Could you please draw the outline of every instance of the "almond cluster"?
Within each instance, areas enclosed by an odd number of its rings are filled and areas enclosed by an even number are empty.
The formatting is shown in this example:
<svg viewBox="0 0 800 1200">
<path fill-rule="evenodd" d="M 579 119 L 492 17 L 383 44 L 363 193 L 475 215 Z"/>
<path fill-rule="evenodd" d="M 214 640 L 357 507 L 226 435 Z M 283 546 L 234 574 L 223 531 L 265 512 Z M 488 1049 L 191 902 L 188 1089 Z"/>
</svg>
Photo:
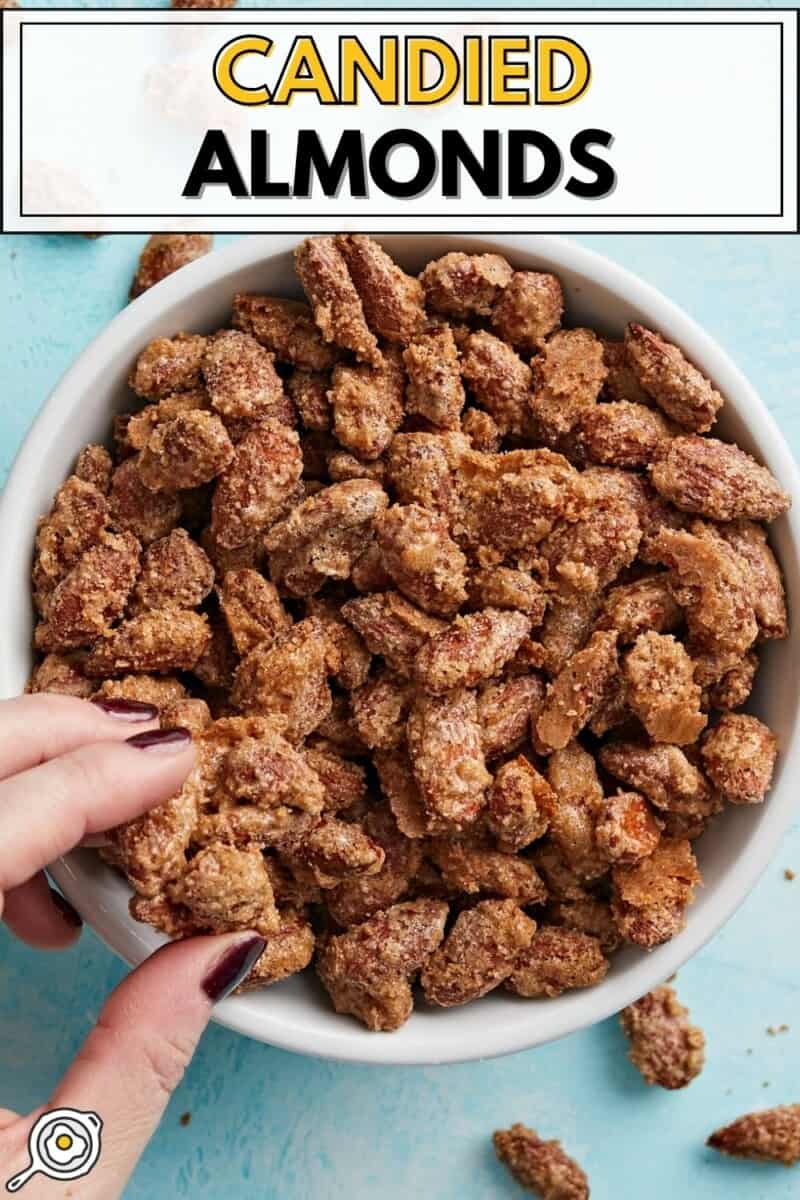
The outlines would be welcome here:
<svg viewBox="0 0 800 1200">
<path fill-rule="evenodd" d="M 693 847 L 727 806 L 763 802 L 775 764 L 777 740 L 760 720 L 741 711 L 752 689 L 761 642 L 788 634 L 784 588 L 764 525 L 786 511 L 790 501 L 768 470 L 739 448 L 710 434 L 724 398 L 674 344 L 634 322 L 619 342 L 565 323 L 561 282 L 550 273 L 516 269 L 499 254 L 449 253 L 410 277 L 368 236 L 311 237 L 296 250 L 296 268 L 308 301 L 237 294 L 229 327 L 209 334 L 170 331 L 144 347 L 130 374 L 131 411 L 115 418 L 108 447 L 87 446 L 38 529 L 33 574 L 38 662 L 30 689 L 139 699 L 159 706 L 162 724 L 189 727 L 197 744 L 197 767 L 172 801 L 116 831 L 109 858 L 132 882 L 132 915 L 175 937 L 251 927 L 266 935 L 269 946 L 246 986 L 266 986 L 315 963 L 334 1006 L 376 1030 L 396 1030 L 411 1014 L 416 983 L 431 1006 L 461 1005 L 502 986 L 520 998 L 545 998 L 600 982 L 623 942 L 650 949 L 680 932 L 700 876 Z"/>
</svg>

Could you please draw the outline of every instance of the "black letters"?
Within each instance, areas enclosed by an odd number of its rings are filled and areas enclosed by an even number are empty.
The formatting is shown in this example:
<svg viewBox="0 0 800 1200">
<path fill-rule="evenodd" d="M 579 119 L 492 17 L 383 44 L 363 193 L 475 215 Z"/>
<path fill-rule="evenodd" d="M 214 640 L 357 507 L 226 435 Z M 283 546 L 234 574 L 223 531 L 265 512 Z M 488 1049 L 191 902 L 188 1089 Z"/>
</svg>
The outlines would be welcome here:
<svg viewBox="0 0 800 1200">
<path fill-rule="evenodd" d="M 442 137 L 442 194 L 447 197 L 458 197 L 460 193 L 460 174 L 459 169 L 462 165 L 476 184 L 481 194 L 485 196 L 497 196 L 499 191 L 500 163 L 500 136 L 498 131 L 483 131 L 483 161 L 478 159 L 460 132 L 455 130 L 444 130 Z"/>
<path fill-rule="evenodd" d="M 508 153 L 508 194 L 513 197 L 539 197 L 545 195 L 558 183 L 562 169 L 562 158 L 559 148 L 553 140 L 545 134 L 537 130 L 513 130 L 509 132 Z M 543 159 L 541 171 L 536 179 L 530 180 L 526 178 L 526 149 L 532 146 L 541 152 Z"/>
<path fill-rule="evenodd" d="M 607 131 L 596 128 L 589 128 L 581 131 L 573 137 L 570 147 L 573 158 L 578 166 L 583 167 L 594 173 L 595 178 L 587 183 L 571 176 L 564 189 L 571 194 L 583 198 L 594 199 L 609 195 L 616 185 L 616 173 L 609 163 L 589 152 L 588 147 L 595 145 L 610 146 L 613 142 L 613 135 Z"/>
<path fill-rule="evenodd" d="M 311 175 L 313 170 L 319 179 L 323 194 L 327 197 L 333 197 L 337 195 L 346 174 L 349 179 L 350 196 L 364 198 L 368 195 L 365 174 L 365 167 L 361 135 L 357 130 L 343 130 L 332 159 L 328 159 L 317 132 L 313 130 L 299 130 L 298 137 L 293 190 L 295 196 L 307 197 L 312 194 Z"/>
<path fill-rule="evenodd" d="M 252 130 L 251 135 L 251 195 L 258 198 L 279 197 L 288 197 L 290 193 L 289 183 L 283 182 L 272 182 L 269 177 L 269 133 L 265 130 Z"/>
<path fill-rule="evenodd" d="M 435 151 L 425 137 L 411 129 L 398 129 L 386 133 L 377 139 L 369 155 L 369 168 L 371 177 L 380 190 L 391 196 L 398 198 L 410 198 L 426 191 L 436 177 L 437 165 L 437 157 Z M 410 180 L 404 183 L 396 181 L 388 172 L 387 161 L 392 151 L 402 145 L 410 145 L 416 153 L 418 160 L 418 168 Z"/>
<path fill-rule="evenodd" d="M 245 183 L 223 130 L 218 129 L 207 130 L 182 193 L 186 198 L 199 198 L 207 184 L 225 184 L 233 197 L 244 198 L 248 195 Z M 212 167 L 215 157 L 219 163 L 218 167 Z"/>
</svg>

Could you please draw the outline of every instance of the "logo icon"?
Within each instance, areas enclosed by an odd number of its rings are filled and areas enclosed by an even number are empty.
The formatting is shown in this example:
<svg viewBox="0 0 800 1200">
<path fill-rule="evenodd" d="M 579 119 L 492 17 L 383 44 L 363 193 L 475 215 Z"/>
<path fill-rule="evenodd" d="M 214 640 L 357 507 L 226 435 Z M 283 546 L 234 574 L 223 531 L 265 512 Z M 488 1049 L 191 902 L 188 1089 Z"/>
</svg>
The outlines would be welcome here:
<svg viewBox="0 0 800 1200">
<path fill-rule="evenodd" d="M 52 1180 L 67 1181 L 83 1177 L 93 1169 L 101 1153 L 101 1133 L 103 1122 L 97 1114 L 68 1108 L 60 1108 L 42 1114 L 31 1129 L 28 1139 L 29 1163 L 24 1170 L 7 1181 L 6 1190 L 11 1193 L 18 1192 L 35 1174 L 40 1173 Z"/>
</svg>

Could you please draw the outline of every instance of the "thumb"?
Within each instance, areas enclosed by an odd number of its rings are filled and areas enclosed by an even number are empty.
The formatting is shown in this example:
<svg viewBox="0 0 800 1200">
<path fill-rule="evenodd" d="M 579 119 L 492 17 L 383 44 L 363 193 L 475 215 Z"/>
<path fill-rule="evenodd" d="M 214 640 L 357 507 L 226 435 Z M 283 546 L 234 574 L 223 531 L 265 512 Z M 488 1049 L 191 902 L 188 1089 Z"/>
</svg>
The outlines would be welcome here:
<svg viewBox="0 0 800 1200">
<path fill-rule="evenodd" d="M 239 933 L 222 936 L 195 938 L 163 947 L 122 982 L 107 1001 L 96 1024 L 45 1108 L 0 1131 L 0 1161 L 21 1170 L 26 1165 L 27 1135 L 36 1118 L 49 1109 L 70 1108 L 97 1113 L 102 1121 L 102 1152 L 96 1165 L 81 1182 L 80 1200 L 113 1200 L 122 1195 L 127 1181 L 160 1120 L 173 1091 L 177 1087 L 211 1015 L 213 1005 L 227 996 L 247 975 L 265 947 L 264 939 L 253 933 Z M 45 1184 L 40 1175 L 30 1185 L 31 1200 L 38 1194 L 35 1183 Z"/>
</svg>

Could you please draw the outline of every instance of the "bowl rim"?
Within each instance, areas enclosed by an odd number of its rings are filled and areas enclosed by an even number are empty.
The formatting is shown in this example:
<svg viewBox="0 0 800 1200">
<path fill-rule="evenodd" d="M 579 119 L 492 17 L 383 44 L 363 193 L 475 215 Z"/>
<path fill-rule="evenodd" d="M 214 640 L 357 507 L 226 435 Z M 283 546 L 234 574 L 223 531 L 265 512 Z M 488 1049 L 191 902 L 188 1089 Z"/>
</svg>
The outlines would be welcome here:
<svg viewBox="0 0 800 1200">
<path fill-rule="evenodd" d="M 735 912 L 771 860 L 794 814 L 791 780 L 800 774 L 800 740 L 795 731 L 783 754 L 782 774 L 761 820 L 731 869 L 717 882 L 700 915 L 673 940 L 627 965 L 614 984 L 601 994 L 592 989 L 533 1005 L 529 1026 L 504 1029 L 503 1022 L 483 1023 L 469 1044 L 437 1050 L 435 1026 L 407 1044 L 349 1027 L 340 1034 L 320 1030 L 311 1045 L 307 1031 L 293 1028 L 284 1015 L 252 1010 L 245 997 L 225 1001 L 215 1009 L 214 1019 L 227 1028 L 279 1048 L 330 1060 L 383 1065 L 428 1065 L 469 1061 L 512 1053 L 563 1037 L 611 1016 L 675 972 L 705 944 Z M 690 359 L 701 362 L 724 394 L 734 396 L 737 414 L 750 429 L 756 428 L 759 451 L 791 496 L 800 493 L 800 474 L 780 429 L 753 387 L 719 344 L 675 303 L 635 274 L 596 251 L 556 235 L 460 235 L 434 234 L 446 250 L 468 247 L 513 256 L 519 251 L 544 260 L 552 271 L 569 270 L 592 279 L 633 309 L 643 310 L 655 328 L 680 329 L 678 340 Z M 118 345 L 160 311 L 234 272 L 294 250 L 299 237 L 289 234 L 249 236 L 181 269 L 121 311 L 76 358 L 49 394 L 17 453 L 0 498 L 0 529 L 5 527 L 23 501 L 27 482 L 47 452 L 54 413 L 80 389 L 81 378 L 96 373 Z M 141 955 L 125 954 L 114 940 L 115 920 L 91 896 L 91 885 L 77 877 L 68 856 L 49 867 L 50 874 L 110 950 L 135 966 L 150 952 L 143 941 Z M 791 510 L 786 517 L 791 542 L 800 547 L 800 514 Z M 409 238 L 417 236 L 374 233 L 374 237 Z"/>
</svg>

